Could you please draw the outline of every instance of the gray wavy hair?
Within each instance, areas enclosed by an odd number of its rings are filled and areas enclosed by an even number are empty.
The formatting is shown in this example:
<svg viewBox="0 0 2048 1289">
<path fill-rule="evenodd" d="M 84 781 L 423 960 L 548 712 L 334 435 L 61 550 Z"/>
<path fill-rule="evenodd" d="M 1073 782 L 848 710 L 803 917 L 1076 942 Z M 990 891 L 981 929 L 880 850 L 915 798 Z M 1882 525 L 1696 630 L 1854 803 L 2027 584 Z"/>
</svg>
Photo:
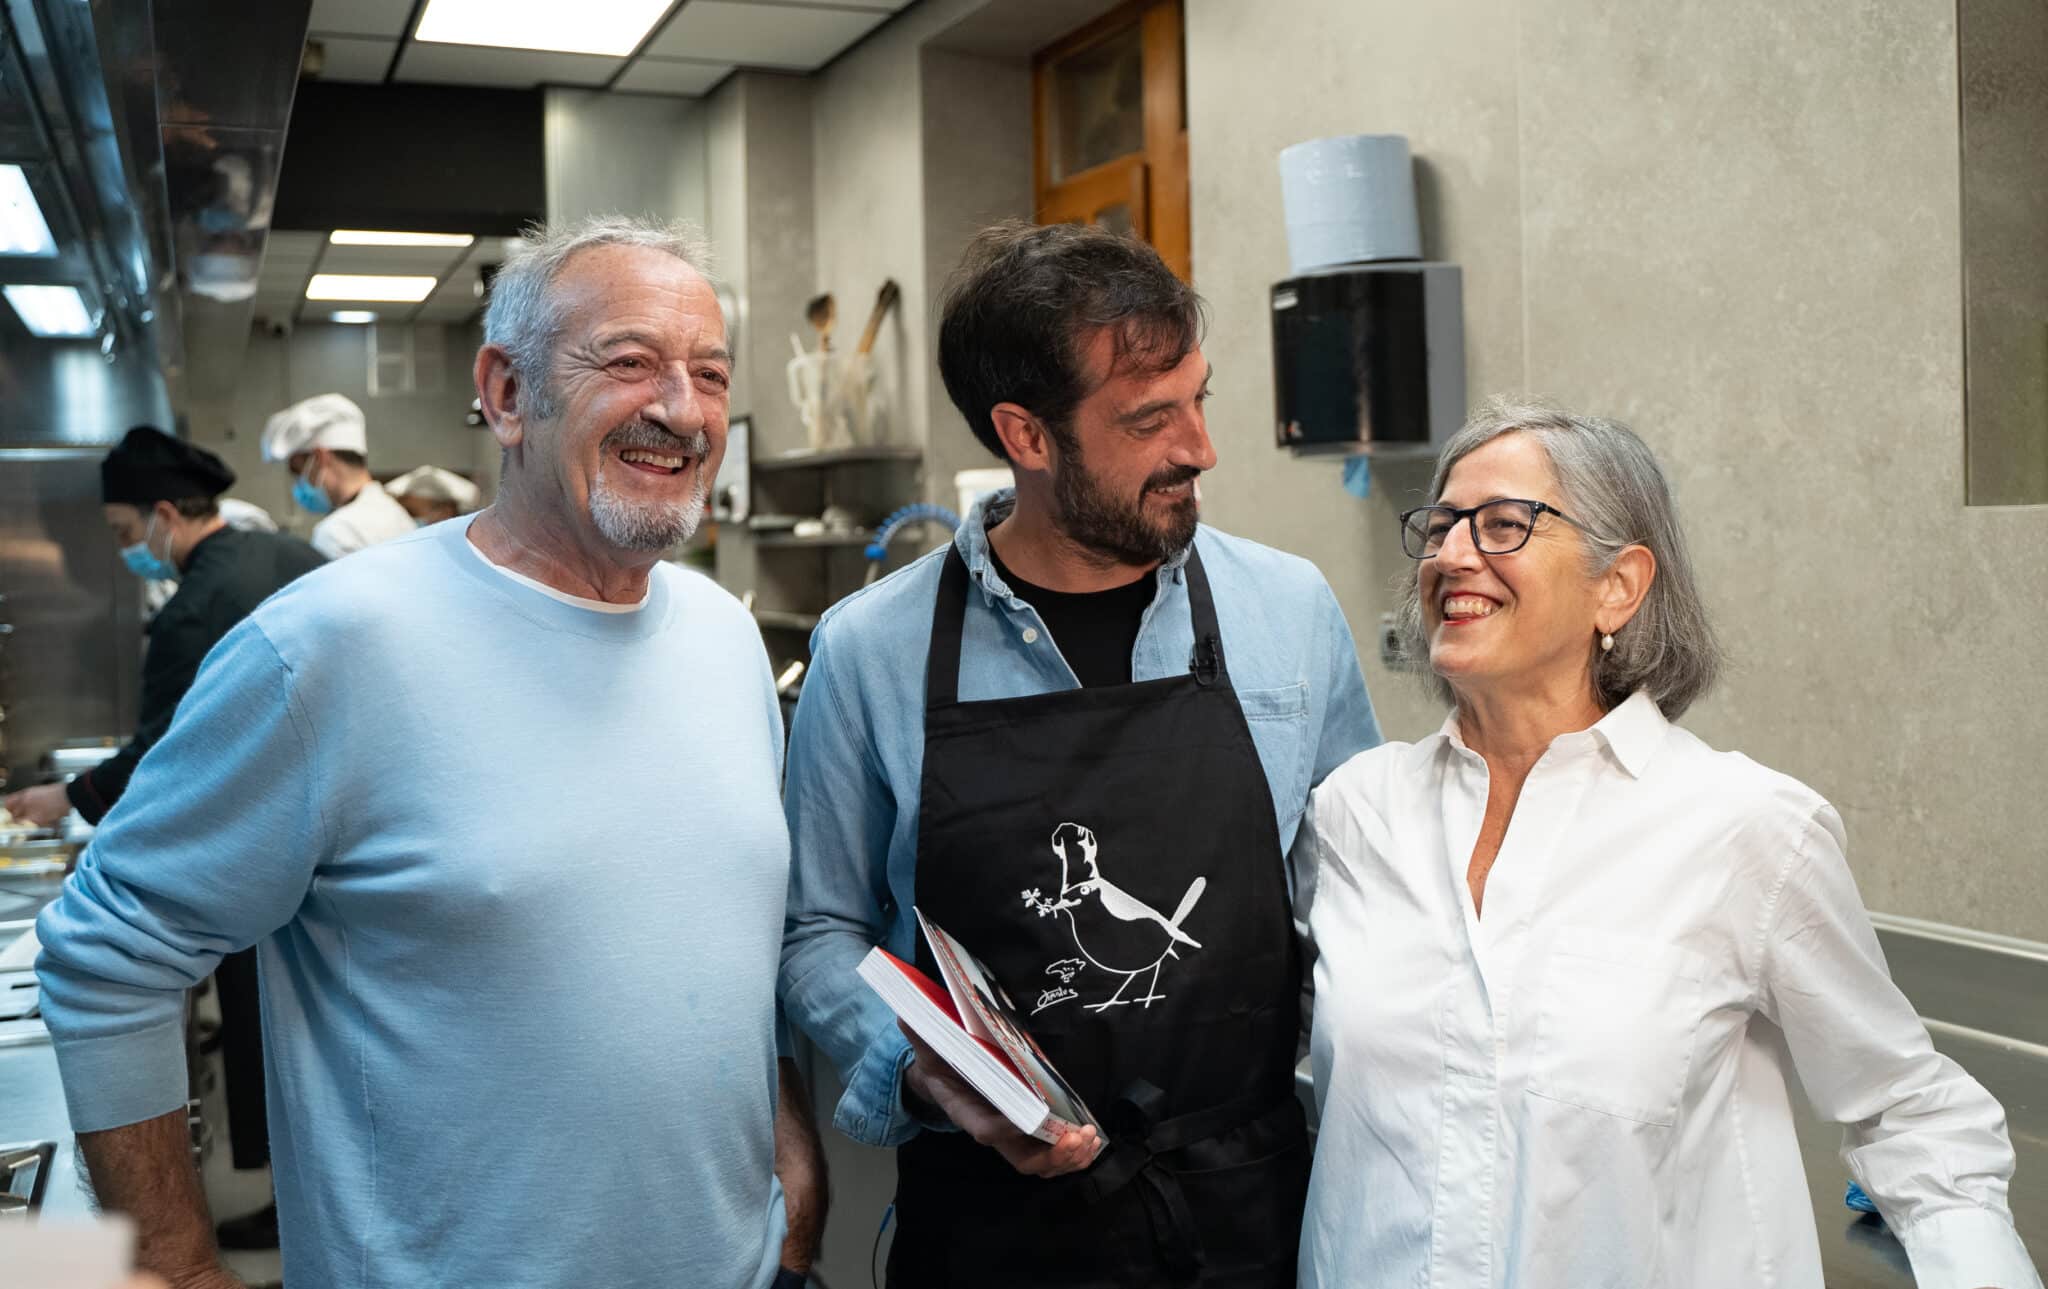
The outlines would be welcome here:
<svg viewBox="0 0 2048 1289">
<path fill-rule="evenodd" d="M 1611 709 L 1640 689 L 1647 690 L 1667 719 L 1676 719 L 1715 682 L 1723 657 L 1699 592 L 1692 563 L 1665 476 L 1647 445 L 1627 426 L 1612 420 L 1583 416 L 1539 404 L 1493 400 L 1462 427 L 1442 449 L 1429 490 L 1431 505 L 1440 498 L 1450 470 L 1463 458 L 1496 438 L 1513 433 L 1527 434 L 1543 449 L 1561 487 L 1563 507 L 1578 523 L 1589 577 L 1606 572 L 1624 548 L 1641 544 L 1656 558 L 1656 575 L 1632 621 L 1614 634 L 1614 649 L 1593 655 L 1593 677 L 1601 707 Z M 1428 644 L 1421 612 L 1418 563 L 1405 579 L 1399 618 L 1404 647 L 1410 657 L 1427 660 Z M 1456 701 L 1450 684 L 1433 674 L 1430 687 L 1447 705 Z"/>
<path fill-rule="evenodd" d="M 692 223 L 612 214 L 590 216 L 556 226 L 529 225 L 503 263 L 493 281 L 484 319 L 484 343 L 505 349 L 526 384 L 531 413 L 544 420 L 555 415 L 552 364 L 563 322 L 561 305 L 550 288 L 569 260 L 580 251 L 607 245 L 646 247 L 671 254 L 714 283 L 710 245 L 699 228 Z"/>
</svg>

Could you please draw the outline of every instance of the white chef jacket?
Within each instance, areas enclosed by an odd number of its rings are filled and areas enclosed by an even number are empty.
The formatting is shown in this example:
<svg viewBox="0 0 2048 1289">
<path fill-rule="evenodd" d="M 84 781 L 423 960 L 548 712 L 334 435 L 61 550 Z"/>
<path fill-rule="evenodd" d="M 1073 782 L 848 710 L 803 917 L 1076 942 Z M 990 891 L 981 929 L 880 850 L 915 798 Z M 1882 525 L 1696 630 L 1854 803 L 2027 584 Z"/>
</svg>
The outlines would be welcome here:
<svg viewBox="0 0 2048 1289">
<path fill-rule="evenodd" d="M 410 514 L 375 481 L 367 481 L 351 502 L 337 508 L 315 525 L 309 542 L 323 555 L 331 559 L 416 531 L 417 524 Z"/>
<path fill-rule="evenodd" d="M 1464 878 L 1488 799 L 1488 767 L 1459 737 L 1455 713 L 1438 734 L 1413 744 L 1388 743 L 1349 760 L 1318 788 L 1294 860 L 1316 950 L 1312 1061 L 1321 1122 L 1301 1248 L 1302 1287 L 1427 1286 L 1449 1289 L 1718 1289 L 1822 1286 L 1817 1237 L 1792 1119 L 1788 1075 L 1795 1070 L 1818 1113 L 1848 1126 L 1843 1159 L 1907 1249 L 1921 1289 L 2039 1289 L 2041 1282 L 2013 1226 L 2005 1196 L 2014 1161 L 2000 1105 L 1953 1061 L 1937 1053 L 1912 1007 L 1893 984 L 1845 861 L 1839 815 L 1808 787 L 1673 727 L 1641 692 L 1586 730 L 1556 738 L 1528 776 L 1476 918 Z"/>
</svg>

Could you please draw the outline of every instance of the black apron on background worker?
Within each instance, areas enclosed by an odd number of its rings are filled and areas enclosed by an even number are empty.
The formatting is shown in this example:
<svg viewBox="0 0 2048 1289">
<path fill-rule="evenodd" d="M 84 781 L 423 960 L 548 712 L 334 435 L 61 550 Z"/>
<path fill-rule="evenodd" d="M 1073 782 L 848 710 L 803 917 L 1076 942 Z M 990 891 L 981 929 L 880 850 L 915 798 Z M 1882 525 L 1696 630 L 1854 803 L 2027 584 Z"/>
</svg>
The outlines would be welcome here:
<svg viewBox="0 0 2048 1289">
<path fill-rule="evenodd" d="M 1269 783 L 1231 683 L 1208 583 L 1193 549 L 1185 567 L 1196 645 L 1187 676 L 963 704 L 956 694 L 969 573 L 957 550 L 948 556 L 933 617 L 915 892 L 918 908 L 981 958 L 1016 1003 L 1046 1053 L 1102 1123 L 1109 1146 L 1087 1171 L 1049 1180 L 1019 1175 L 997 1152 L 958 1132 L 923 1132 L 898 1150 L 897 1233 L 888 1259 L 891 1289 L 955 1286 L 1291 1286 L 1310 1159 L 1304 1114 L 1293 1093 L 1301 976 Z M 918 966 L 936 977 L 928 946 L 918 944 Z"/>
</svg>

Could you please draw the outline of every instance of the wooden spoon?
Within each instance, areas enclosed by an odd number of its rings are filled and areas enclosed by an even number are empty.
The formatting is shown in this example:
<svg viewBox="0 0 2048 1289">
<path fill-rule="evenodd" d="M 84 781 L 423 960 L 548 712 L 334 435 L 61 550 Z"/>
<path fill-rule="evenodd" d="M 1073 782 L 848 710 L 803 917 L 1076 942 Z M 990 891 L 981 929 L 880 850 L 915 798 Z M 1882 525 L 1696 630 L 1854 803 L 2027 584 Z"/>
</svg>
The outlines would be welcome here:
<svg viewBox="0 0 2048 1289">
<path fill-rule="evenodd" d="M 806 307 L 806 318 L 817 332 L 820 352 L 830 352 L 830 337 L 836 318 L 836 306 L 834 298 L 830 291 L 811 298 Z"/>
</svg>

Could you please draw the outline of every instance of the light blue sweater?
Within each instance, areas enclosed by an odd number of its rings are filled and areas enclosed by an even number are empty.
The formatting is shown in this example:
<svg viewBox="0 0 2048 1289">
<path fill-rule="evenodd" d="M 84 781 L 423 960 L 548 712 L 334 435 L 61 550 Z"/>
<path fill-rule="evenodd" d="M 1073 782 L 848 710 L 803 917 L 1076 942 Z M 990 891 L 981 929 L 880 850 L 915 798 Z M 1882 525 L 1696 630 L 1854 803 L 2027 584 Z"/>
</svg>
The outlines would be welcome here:
<svg viewBox="0 0 2048 1289">
<path fill-rule="evenodd" d="M 642 610 L 604 615 L 514 583 L 477 557 L 461 519 L 353 555 L 302 578 L 258 609 L 210 654 L 167 737 L 153 749 L 40 926 L 42 994 L 76 1130 L 106 1129 L 170 1112 L 186 1099 L 180 998 L 229 951 L 259 944 L 274 1162 L 286 1281 L 301 1289 L 384 1286 L 747 1286 L 772 1278 L 784 1217 L 772 1171 L 775 1088 L 774 986 L 789 859 L 779 795 L 781 725 L 761 639 L 741 606 L 702 576 L 659 565 Z"/>
</svg>

